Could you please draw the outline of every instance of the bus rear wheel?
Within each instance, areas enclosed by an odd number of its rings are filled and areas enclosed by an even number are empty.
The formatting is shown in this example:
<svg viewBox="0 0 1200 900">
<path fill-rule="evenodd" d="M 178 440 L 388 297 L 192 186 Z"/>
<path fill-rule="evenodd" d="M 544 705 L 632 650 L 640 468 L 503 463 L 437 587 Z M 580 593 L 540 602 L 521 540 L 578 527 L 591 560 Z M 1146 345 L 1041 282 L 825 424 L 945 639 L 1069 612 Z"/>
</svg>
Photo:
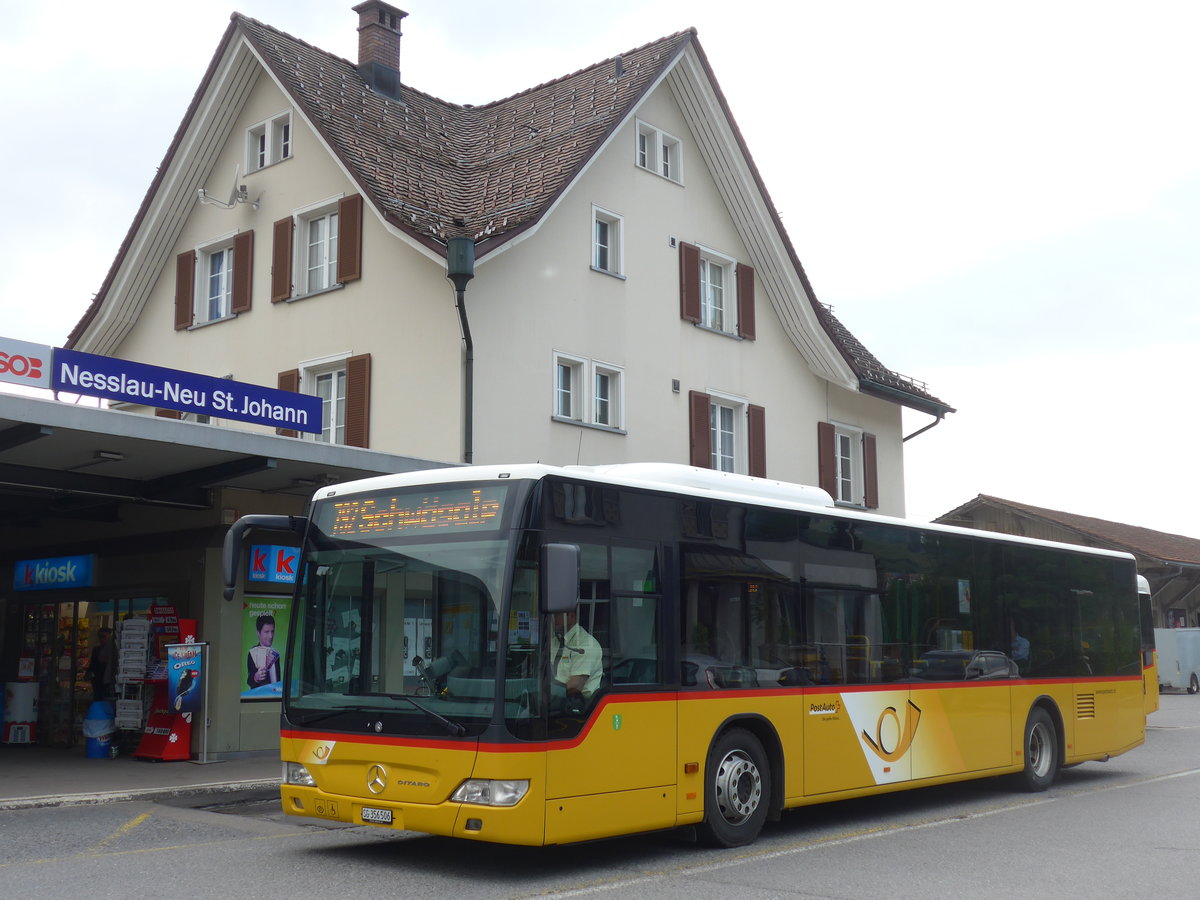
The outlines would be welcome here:
<svg viewBox="0 0 1200 900">
<path fill-rule="evenodd" d="M 1043 707 L 1036 707 L 1030 712 L 1025 729 L 1024 738 L 1024 768 L 1018 777 L 1023 788 L 1031 792 L 1039 792 L 1048 789 L 1056 779 L 1061 763 L 1057 730 L 1048 712 Z"/>
<path fill-rule="evenodd" d="M 771 793 L 771 770 L 761 743 L 753 734 L 743 729 L 732 729 L 719 736 L 710 749 L 705 774 L 705 818 L 700 828 L 701 838 L 710 846 L 733 847 L 748 844 L 758 836 L 766 819 Z"/>
<path fill-rule="evenodd" d="M 1200 691 L 1200 680 L 1194 672 L 1191 676 L 1188 688 L 1188 693 L 1195 694 Z"/>
</svg>

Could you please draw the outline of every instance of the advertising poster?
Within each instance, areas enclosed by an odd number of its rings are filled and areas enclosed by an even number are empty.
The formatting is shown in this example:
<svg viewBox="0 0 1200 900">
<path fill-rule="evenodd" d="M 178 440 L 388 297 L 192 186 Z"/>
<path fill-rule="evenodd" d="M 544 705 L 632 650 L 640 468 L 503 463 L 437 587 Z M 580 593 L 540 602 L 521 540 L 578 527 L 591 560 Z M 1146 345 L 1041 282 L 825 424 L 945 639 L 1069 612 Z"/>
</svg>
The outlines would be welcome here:
<svg viewBox="0 0 1200 900">
<path fill-rule="evenodd" d="M 198 714 L 202 713 L 204 666 L 203 644 L 167 644 L 167 687 L 169 708 L 177 713 L 189 713 Z"/>
<path fill-rule="evenodd" d="M 244 596 L 243 601 L 243 648 L 240 697 L 241 701 L 279 700 L 282 696 L 283 659 L 282 654 L 286 646 L 291 612 L 291 597 L 277 596 Z"/>
</svg>

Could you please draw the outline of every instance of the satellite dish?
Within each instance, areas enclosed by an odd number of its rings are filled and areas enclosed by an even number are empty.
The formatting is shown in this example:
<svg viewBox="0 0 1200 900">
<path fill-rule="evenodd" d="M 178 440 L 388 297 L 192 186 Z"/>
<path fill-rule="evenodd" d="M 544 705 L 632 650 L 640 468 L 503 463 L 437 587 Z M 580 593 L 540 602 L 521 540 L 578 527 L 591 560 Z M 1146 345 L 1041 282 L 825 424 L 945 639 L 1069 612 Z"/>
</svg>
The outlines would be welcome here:
<svg viewBox="0 0 1200 900">
<path fill-rule="evenodd" d="M 202 204 L 217 206 L 224 209 L 231 209 L 239 202 L 246 202 L 248 195 L 244 185 L 239 187 L 238 182 L 240 167 L 235 164 L 233 175 L 227 199 L 222 200 L 210 195 L 204 186 L 198 189 L 198 199 Z"/>
</svg>

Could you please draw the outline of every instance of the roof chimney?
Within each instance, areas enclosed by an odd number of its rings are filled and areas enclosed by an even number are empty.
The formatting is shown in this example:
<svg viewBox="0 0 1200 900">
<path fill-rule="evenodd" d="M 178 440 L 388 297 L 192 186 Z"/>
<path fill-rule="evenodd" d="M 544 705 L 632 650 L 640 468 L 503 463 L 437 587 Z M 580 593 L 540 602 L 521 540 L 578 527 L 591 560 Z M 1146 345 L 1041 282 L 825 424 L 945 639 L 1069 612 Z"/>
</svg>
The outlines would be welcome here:
<svg viewBox="0 0 1200 900">
<path fill-rule="evenodd" d="M 400 89 L 400 78 L 399 65 L 400 55 L 401 21 L 408 13 L 380 0 L 366 0 L 352 9 L 359 14 L 359 51 L 358 70 L 361 76 L 374 91 L 392 99 L 399 99 Z"/>
</svg>

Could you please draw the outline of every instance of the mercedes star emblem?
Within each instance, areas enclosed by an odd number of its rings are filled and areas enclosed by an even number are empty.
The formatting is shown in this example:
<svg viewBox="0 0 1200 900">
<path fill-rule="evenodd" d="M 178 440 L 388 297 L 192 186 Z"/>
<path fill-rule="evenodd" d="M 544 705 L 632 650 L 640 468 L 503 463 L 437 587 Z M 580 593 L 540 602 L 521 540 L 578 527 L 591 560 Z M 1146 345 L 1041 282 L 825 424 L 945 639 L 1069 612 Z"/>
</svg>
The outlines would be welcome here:
<svg viewBox="0 0 1200 900">
<path fill-rule="evenodd" d="M 374 765 L 368 770 L 367 777 L 367 786 L 371 793 L 378 795 L 384 791 L 387 785 L 387 771 L 380 765 Z"/>
</svg>

